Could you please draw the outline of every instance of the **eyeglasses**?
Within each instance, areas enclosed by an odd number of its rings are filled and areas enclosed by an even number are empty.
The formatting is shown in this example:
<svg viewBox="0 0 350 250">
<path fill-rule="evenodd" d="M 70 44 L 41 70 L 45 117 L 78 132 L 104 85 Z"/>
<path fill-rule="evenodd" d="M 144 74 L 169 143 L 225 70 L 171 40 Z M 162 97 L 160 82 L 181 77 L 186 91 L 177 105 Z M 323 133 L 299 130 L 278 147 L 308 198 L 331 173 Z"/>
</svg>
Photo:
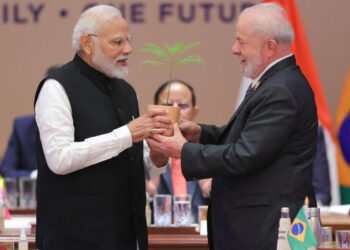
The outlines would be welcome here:
<svg viewBox="0 0 350 250">
<path fill-rule="evenodd" d="M 181 109 L 179 110 L 184 110 L 188 109 L 191 105 L 185 102 L 173 103 L 169 102 L 169 103 L 164 102 L 166 103 L 161 103 L 161 105 L 170 106 L 177 106 Z"/>
<path fill-rule="evenodd" d="M 117 38 L 112 40 L 112 43 L 115 45 L 120 47 L 125 45 L 126 41 L 127 42 L 130 44 L 133 40 L 132 36 L 130 33 L 127 38 L 121 37 L 117 37 Z M 98 35 L 94 34 L 88 34 L 86 35 L 98 38 Z"/>
</svg>

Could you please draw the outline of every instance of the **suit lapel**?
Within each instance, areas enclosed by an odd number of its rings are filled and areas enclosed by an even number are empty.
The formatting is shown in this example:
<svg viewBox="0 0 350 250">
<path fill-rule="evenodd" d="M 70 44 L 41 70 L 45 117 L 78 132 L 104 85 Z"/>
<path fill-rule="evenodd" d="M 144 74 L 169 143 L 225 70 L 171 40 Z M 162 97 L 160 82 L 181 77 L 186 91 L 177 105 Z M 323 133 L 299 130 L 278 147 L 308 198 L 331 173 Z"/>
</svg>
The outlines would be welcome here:
<svg viewBox="0 0 350 250">
<path fill-rule="evenodd" d="M 242 107 L 244 107 L 246 102 L 250 99 L 253 94 L 254 94 L 255 90 L 252 91 L 246 95 L 244 99 L 234 113 L 229 122 L 227 125 L 227 127 L 230 127 L 233 122 L 234 121 L 238 114 L 242 109 Z"/>
<path fill-rule="evenodd" d="M 226 126 L 224 130 L 219 137 L 217 141 L 217 142 L 221 141 L 222 138 L 226 137 L 226 135 L 231 128 L 234 121 L 239 113 L 245 105 L 245 104 L 251 97 L 254 94 L 255 90 L 247 94 L 239 106 L 236 110 Z"/>
</svg>

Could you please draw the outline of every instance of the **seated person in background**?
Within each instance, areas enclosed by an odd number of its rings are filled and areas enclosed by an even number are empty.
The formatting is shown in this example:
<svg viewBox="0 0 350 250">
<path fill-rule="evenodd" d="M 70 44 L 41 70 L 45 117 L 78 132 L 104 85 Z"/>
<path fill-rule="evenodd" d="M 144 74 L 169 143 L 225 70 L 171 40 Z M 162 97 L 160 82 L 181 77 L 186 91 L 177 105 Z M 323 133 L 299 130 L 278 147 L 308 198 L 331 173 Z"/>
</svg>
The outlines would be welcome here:
<svg viewBox="0 0 350 250">
<path fill-rule="evenodd" d="M 190 181 L 186 182 L 181 170 L 181 159 L 170 159 L 166 169 L 165 173 L 152 179 L 148 183 L 146 180 L 146 190 L 152 198 L 156 193 L 161 194 L 169 194 L 173 195 L 188 194 L 192 195 L 192 213 L 196 222 L 197 222 L 197 216 L 198 212 L 197 207 L 200 205 L 207 205 L 211 187 L 211 179 L 205 179 L 198 181 Z M 190 120 L 194 120 L 199 110 L 198 106 L 196 106 L 196 100 L 193 88 L 187 83 L 180 80 L 172 80 L 161 85 L 156 92 L 154 98 L 154 103 L 158 105 L 167 105 L 168 86 L 171 84 L 170 96 L 168 105 L 176 106 L 180 107 L 180 119 Z"/>
<path fill-rule="evenodd" d="M 0 174 L 4 177 L 13 177 L 17 178 L 22 177 L 36 177 L 37 163 L 36 159 L 35 144 L 35 137 L 37 129 L 35 120 L 34 115 L 28 115 L 26 116 L 22 116 L 15 118 L 14 123 L 13 130 L 9 140 L 7 148 L 0 167 Z M 55 70 L 61 66 L 59 65 L 53 65 L 45 72 L 45 76 L 47 76 Z"/>
<path fill-rule="evenodd" d="M 37 128 L 35 120 L 33 115 L 26 116 L 22 116 L 15 119 L 14 122 L 13 131 L 10 137 L 6 151 L 0 169 L 0 174 L 4 177 L 29 177 L 33 171 L 37 170 L 35 147 L 35 137 Z"/>
</svg>

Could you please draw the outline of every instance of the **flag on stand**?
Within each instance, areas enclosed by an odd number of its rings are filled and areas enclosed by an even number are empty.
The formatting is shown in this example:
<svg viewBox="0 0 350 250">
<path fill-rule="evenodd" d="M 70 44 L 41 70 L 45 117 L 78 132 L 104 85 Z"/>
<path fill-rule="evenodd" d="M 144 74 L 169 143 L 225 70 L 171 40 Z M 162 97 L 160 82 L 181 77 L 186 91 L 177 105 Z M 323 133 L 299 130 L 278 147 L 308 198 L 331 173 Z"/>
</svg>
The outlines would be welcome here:
<svg viewBox="0 0 350 250">
<path fill-rule="evenodd" d="M 337 159 L 338 163 L 339 179 L 341 194 L 341 198 L 342 204 L 350 204 L 350 64 L 349 66 L 347 76 L 344 85 L 341 97 L 339 103 L 335 123 L 335 129 L 337 137 Z"/>
<path fill-rule="evenodd" d="M 296 58 L 297 63 L 308 80 L 315 94 L 318 116 L 319 121 L 323 130 L 326 145 L 328 164 L 329 162 L 329 172 L 331 184 L 331 204 L 336 205 L 340 203 L 337 165 L 336 160 L 336 155 L 334 137 L 332 134 L 332 123 L 331 116 L 321 83 L 313 58 L 307 39 L 306 35 L 297 6 L 294 0 L 263 0 L 263 2 L 275 2 L 280 4 L 285 9 L 288 18 L 293 28 L 295 35 L 294 41 L 291 47 L 292 52 Z"/>
<path fill-rule="evenodd" d="M 318 243 L 312 231 L 304 213 L 304 211 L 303 207 L 301 207 L 297 215 L 293 221 L 291 225 L 287 236 L 288 240 L 291 250 L 304 250 L 308 248 L 309 247 L 317 245 Z"/>
</svg>

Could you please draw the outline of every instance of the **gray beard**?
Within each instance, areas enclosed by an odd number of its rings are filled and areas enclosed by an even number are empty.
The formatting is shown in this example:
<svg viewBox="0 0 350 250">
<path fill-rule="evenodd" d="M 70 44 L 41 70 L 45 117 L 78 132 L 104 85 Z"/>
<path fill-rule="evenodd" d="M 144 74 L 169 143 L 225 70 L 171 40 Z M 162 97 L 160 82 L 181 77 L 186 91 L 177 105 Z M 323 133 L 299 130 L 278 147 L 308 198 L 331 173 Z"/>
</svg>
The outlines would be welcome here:
<svg viewBox="0 0 350 250">
<path fill-rule="evenodd" d="M 246 67 L 244 68 L 243 69 L 243 75 L 249 78 L 252 78 L 252 75 L 255 69 L 260 66 L 261 62 L 260 58 L 254 58 L 254 59 L 247 63 Z"/>
<path fill-rule="evenodd" d="M 115 60 L 113 60 L 108 57 L 100 50 L 99 46 L 96 46 L 96 50 L 94 56 L 93 54 L 92 61 L 94 65 L 95 65 L 102 70 L 103 73 L 109 76 L 119 78 L 121 79 L 126 77 L 128 74 L 128 66 L 117 66 L 117 61 L 119 57 Z"/>
</svg>

